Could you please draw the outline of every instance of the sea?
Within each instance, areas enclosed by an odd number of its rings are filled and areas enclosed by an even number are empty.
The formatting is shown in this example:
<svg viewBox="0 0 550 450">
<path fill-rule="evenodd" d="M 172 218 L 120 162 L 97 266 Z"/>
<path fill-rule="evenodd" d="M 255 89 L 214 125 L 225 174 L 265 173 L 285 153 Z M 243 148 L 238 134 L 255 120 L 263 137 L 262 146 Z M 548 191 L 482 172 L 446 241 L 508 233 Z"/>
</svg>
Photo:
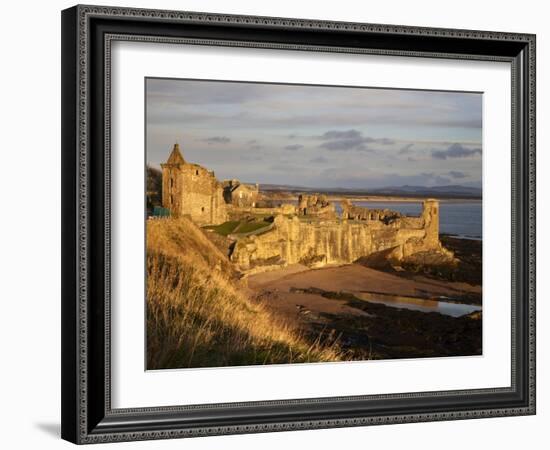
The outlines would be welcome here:
<svg viewBox="0 0 550 450">
<path fill-rule="evenodd" d="M 482 240 L 482 201 L 440 201 L 440 234 L 446 234 L 461 238 Z M 353 205 L 376 209 L 388 209 L 400 212 L 405 215 L 418 216 L 422 210 L 422 203 L 410 202 L 368 202 L 354 201 Z M 339 202 L 335 202 L 335 206 L 338 213 L 342 212 Z"/>
</svg>

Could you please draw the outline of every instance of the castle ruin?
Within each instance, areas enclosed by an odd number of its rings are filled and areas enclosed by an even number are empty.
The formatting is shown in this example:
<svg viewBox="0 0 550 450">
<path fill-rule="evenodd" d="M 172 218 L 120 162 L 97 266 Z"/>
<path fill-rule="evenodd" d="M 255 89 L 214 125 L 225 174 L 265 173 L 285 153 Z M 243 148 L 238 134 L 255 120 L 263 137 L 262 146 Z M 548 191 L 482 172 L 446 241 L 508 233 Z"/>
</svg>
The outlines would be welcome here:
<svg viewBox="0 0 550 450">
<path fill-rule="evenodd" d="M 333 203 L 328 201 L 327 195 L 312 195 L 300 194 L 298 198 L 298 214 L 304 216 L 313 216 L 326 219 L 336 219 L 336 211 Z"/>
<path fill-rule="evenodd" d="M 314 194 L 299 194 L 297 206 L 287 204 L 272 208 L 257 208 L 256 203 L 259 196 L 259 185 L 244 184 L 236 180 L 217 181 L 214 173 L 199 165 L 186 162 L 176 142 L 166 163 L 162 164 L 162 204 L 170 210 L 172 217 L 188 216 L 199 226 L 221 224 L 227 221 L 231 213 L 232 221 L 237 217 L 249 217 L 251 212 L 271 216 L 273 224 L 267 232 L 263 229 L 236 238 L 229 257 L 242 272 L 267 270 L 271 267 L 299 263 L 314 267 L 330 264 L 347 264 L 380 252 L 385 252 L 388 259 L 401 261 L 413 255 L 432 252 L 449 261 L 453 261 L 454 255 L 442 246 L 439 237 L 439 201 L 432 199 L 424 200 L 421 216 L 411 217 L 386 209 L 361 208 L 345 198 L 340 201 L 342 211 L 339 217 L 333 204 L 326 195 Z"/>
</svg>

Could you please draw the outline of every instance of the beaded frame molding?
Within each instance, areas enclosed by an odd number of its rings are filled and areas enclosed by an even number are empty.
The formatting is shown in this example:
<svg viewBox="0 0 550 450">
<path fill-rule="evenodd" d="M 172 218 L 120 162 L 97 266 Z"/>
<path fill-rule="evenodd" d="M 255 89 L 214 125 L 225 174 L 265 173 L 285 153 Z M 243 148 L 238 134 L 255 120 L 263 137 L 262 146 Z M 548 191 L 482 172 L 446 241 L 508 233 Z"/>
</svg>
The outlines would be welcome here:
<svg viewBox="0 0 550 450">
<path fill-rule="evenodd" d="M 77 444 L 338 427 L 535 414 L 535 35 L 523 34 L 280 18 L 78 5 L 62 12 L 62 437 Z M 512 295 L 511 386 L 499 388 L 271 401 L 126 409 L 112 409 L 111 403 L 110 308 L 110 90 L 111 43 L 118 40 L 200 45 L 347 53 L 494 61 L 511 63 L 512 199 Z"/>
</svg>

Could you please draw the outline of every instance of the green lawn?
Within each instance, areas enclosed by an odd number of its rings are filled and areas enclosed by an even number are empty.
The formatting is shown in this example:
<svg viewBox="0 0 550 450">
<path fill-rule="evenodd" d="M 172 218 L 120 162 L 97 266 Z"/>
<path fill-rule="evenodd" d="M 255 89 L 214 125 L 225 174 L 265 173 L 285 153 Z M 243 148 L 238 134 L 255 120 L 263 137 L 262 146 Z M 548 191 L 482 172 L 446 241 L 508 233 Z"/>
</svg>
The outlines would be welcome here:
<svg viewBox="0 0 550 450">
<path fill-rule="evenodd" d="M 241 222 L 239 221 L 228 221 L 219 225 L 215 225 L 205 226 L 204 228 L 213 230 L 217 233 L 223 236 L 226 236 L 232 233 L 237 227 Z"/>
<path fill-rule="evenodd" d="M 252 222 L 244 222 L 235 229 L 234 232 L 239 233 L 248 233 L 270 225 L 270 223 L 269 222 L 259 221 L 257 221 Z"/>
<path fill-rule="evenodd" d="M 206 229 L 210 229 L 223 236 L 226 236 L 233 233 L 248 233 L 265 227 L 271 224 L 270 223 L 262 220 L 260 221 L 255 221 L 251 222 L 243 221 L 228 221 L 223 223 L 219 225 L 212 225 L 203 227 Z"/>
</svg>

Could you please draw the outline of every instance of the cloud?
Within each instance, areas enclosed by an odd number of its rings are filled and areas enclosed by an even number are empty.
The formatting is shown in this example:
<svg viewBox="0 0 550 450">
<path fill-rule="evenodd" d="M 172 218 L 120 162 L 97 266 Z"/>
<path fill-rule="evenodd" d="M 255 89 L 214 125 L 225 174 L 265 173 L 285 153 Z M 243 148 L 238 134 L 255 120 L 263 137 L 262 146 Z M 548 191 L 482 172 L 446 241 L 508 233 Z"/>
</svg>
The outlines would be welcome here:
<svg viewBox="0 0 550 450">
<path fill-rule="evenodd" d="M 451 181 L 449 178 L 441 176 L 436 176 L 432 178 L 434 186 L 435 185 L 447 185 L 451 183 Z"/>
<path fill-rule="evenodd" d="M 249 154 L 242 154 L 240 155 L 240 159 L 243 161 L 263 161 L 264 159 L 265 158 L 261 155 L 256 153 L 257 154 L 253 154 L 247 153 Z"/>
<path fill-rule="evenodd" d="M 328 140 L 337 139 L 360 139 L 362 136 L 361 132 L 354 129 L 349 129 L 351 130 L 343 131 L 333 130 L 325 132 L 322 136 L 318 138 Z"/>
<path fill-rule="evenodd" d="M 310 160 L 311 163 L 315 163 L 324 164 L 329 162 L 330 161 L 326 158 L 322 156 L 321 156 L 314 158 Z"/>
<path fill-rule="evenodd" d="M 291 172 L 294 173 L 299 172 L 303 172 L 303 167 L 300 166 L 289 162 L 287 161 L 282 161 L 280 162 L 275 164 L 271 166 L 270 167 L 271 170 L 278 172 L 287 173 Z"/>
<path fill-rule="evenodd" d="M 455 179 L 462 179 L 467 177 L 468 175 L 463 172 L 459 171 L 450 171 L 449 170 L 448 175 Z"/>
<path fill-rule="evenodd" d="M 473 93 L 335 87 L 210 81 L 159 79 L 146 79 L 147 119 L 147 161 L 157 165 L 167 160 L 175 138 L 179 140 L 187 159 L 214 170 L 219 178 L 238 178 L 242 180 L 295 185 L 349 187 L 357 185 L 380 186 L 396 183 L 424 183 L 418 172 L 433 172 L 456 182 L 481 182 L 481 158 L 474 150 L 481 146 L 482 95 Z M 462 157 L 447 151 L 453 143 L 459 143 L 475 154 Z M 342 174 L 336 179 L 328 179 L 322 172 L 331 167 L 342 169 Z M 284 151 L 285 145 L 304 145 L 300 151 Z M 449 174 L 450 170 L 463 172 L 468 176 L 462 180 Z M 349 173 L 357 171 L 357 178 L 349 179 Z"/>
<path fill-rule="evenodd" d="M 248 148 L 251 150 L 259 150 L 263 148 L 263 147 L 256 138 L 251 140 L 247 141 Z"/>
<path fill-rule="evenodd" d="M 329 150 L 342 151 L 350 150 L 369 151 L 373 151 L 366 144 L 377 143 L 384 145 L 391 145 L 395 143 L 394 140 L 387 138 L 373 138 L 368 136 L 364 136 L 361 132 L 355 129 L 343 130 L 345 131 L 335 130 L 330 130 L 319 136 L 315 136 L 315 138 L 326 141 L 319 145 L 320 148 L 324 148 Z"/>
<path fill-rule="evenodd" d="M 291 144 L 293 145 L 288 145 L 283 148 L 286 150 L 295 151 L 300 149 L 304 147 L 303 145 L 299 144 Z"/>
<path fill-rule="evenodd" d="M 147 96 L 167 105 L 175 103 L 189 105 L 195 108 L 202 105 L 210 105 L 214 104 L 221 105 L 239 105 L 248 102 L 271 97 L 271 93 L 260 84 L 252 83 L 235 83 L 192 80 L 152 79 L 147 79 Z M 193 88 L 189 89 L 190 84 Z"/>
<path fill-rule="evenodd" d="M 209 129 L 225 135 L 225 129 L 232 130 L 245 128 L 277 130 L 279 135 L 291 139 L 298 134 L 309 135 L 323 130 L 335 128 L 361 128 L 367 123 L 372 133 L 381 127 L 389 131 L 387 135 L 397 138 L 392 129 L 406 126 L 425 136 L 435 133 L 442 135 L 451 133 L 458 136 L 452 140 L 459 142 L 462 136 L 476 136 L 481 133 L 481 94 L 425 91 L 352 88 L 213 81 L 160 79 L 146 79 L 147 124 L 165 128 L 172 135 L 184 125 L 188 128 L 195 125 L 202 130 Z M 311 127 L 311 130 L 303 130 L 300 126 Z"/>
<path fill-rule="evenodd" d="M 257 139 L 251 139 L 246 142 L 248 150 L 255 150 L 257 151 L 262 149 L 263 147 Z"/>
<path fill-rule="evenodd" d="M 448 177 L 442 176 L 436 173 L 430 172 L 425 172 L 417 175 L 425 180 L 423 184 L 426 185 L 426 184 L 431 185 L 445 185 L 450 183 L 451 181 Z"/>
<path fill-rule="evenodd" d="M 225 144 L 230 143 L 231 139 L 225 136 L 212 136 L 214 137 L 209 137 L 201 140 L 210 144 L 216 144 L 214 143 L 221 144 Z"/>
<path fill-rule="evenodd" d="M 481 155 L 481 148 L 469 148 L 462 145 L 458 143 L 454 143 L 445 150 L 436 150 L 432 151 L 432 158 L 436 159 L 445 160 L 451 158 L 463 158 L 472 157 L 476 155 Z"/>
<path fill-rule="evenodd" d="M 335 168 L 329 167 L 321 172 L 326 187 L 340 187 L 344 186 L 348 188 L 364 189 L 410 185 L 415 186 L 442 186 L 451 184 L 451 180 L 434 172 L 427 172 L 412 174 L 403 174 L 390 172 L 386 173 L 365 169 Z"/>
<path fill-rule="evenodd" d="M 412 153 L 414 152 L 410 149 L 414 146 L 414 143 L 410 143 L 404 146 L 399 150 L 399 154 L 403 155 Z"/>
<path fill-rule="evenodd" d="M 364 141 L 360 139 L 346 139 L 340 140 L 329 141 L 322 144 L 319 147 L 329 150 L 334 151 L 359 150 L 362 151 L 367 151 L 371 150 L 366 146 Z"/>
</svg>

